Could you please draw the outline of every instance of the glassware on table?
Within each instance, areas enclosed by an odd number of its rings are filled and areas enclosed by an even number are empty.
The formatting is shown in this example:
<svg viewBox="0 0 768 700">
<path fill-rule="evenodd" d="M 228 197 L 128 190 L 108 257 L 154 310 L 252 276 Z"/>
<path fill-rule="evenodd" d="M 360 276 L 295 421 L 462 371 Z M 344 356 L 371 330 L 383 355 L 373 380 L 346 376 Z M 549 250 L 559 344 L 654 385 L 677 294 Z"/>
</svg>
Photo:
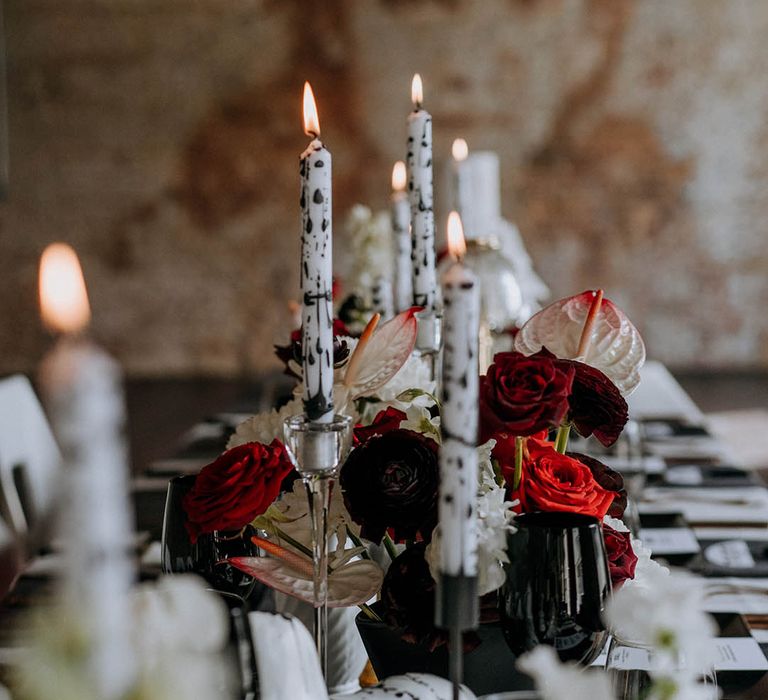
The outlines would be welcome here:
<svg viewBox="0 0 768 700">
<path fill-rule="evenodd" d="M 283 429 L 288 455 L 301 476 L 306 488 L 312 529 L 313 575 L 314 593 L 314 636 L 324 678 L 327 678 L 328 663 L 327 646 L 328 612 L 327 606 L 328 546 L 327 518 L 330 505 L 331 488 L 339 467 L 348 454 L 352 439 L 352 420 L 349 416 L 333 415 L 328 422 L 310 421 L 304 413 L 287 418 L 284 422 Z"/>
<path fill-rule="evenodd" d="M 605 603 L 611 591 L 611 582 L 600 522 L 595 518 L 573 513 L 553 513 L 525 513 L 516 519 L 517 532 L 509 535 L 508 555 L 510 562 L 505 565 L 506 581 L 499 594 L 501 624 L 507 644 L 517 657 L 540 644 L 547 644 L 554 648 L 561 660 L 589 664 L 599 655 L 608 637 L 602 618 Z"/>
<path fill-rule="evenodd" d="M 614 695 L 617 700 L 643 700 L 650 695 L 654 680 L 650 672 L 655 667 L 660 669 L 664 663 L 668 665 L 669 659 L 661 660 L 651 647 L 640 643 L 623 641 L 614 636 L 609 645 L 606 663 L 606 670 L 609 674 Z M 714 700 L 720 698 L 714 670 L 703 670 L 698 682 L 709 692 L 701 696 Z"/>
<path fill-rule="evenodd" d="M 196 543 L 192 544 L 185 526 L 186 516 L 182 502 L 195 483 L 196 475 L 185 475 L 172 478 L 169 482 L 164 515 L 161 544 L 163 573 L 195 573 L 205 578 L 213 590 L 225 594 L 225 601 L 231 605 L 234 595 L 242 606 L 252 595 L 257 587 L 257 581 L 252 577 L 222 562 L 228 558 L 238 556 L 259 556 L 258 547 L 250 541 L 256 531 L 249 525 L 239 531 L 229 532 L 219 531 L 201 534 Z"/>
</svg>

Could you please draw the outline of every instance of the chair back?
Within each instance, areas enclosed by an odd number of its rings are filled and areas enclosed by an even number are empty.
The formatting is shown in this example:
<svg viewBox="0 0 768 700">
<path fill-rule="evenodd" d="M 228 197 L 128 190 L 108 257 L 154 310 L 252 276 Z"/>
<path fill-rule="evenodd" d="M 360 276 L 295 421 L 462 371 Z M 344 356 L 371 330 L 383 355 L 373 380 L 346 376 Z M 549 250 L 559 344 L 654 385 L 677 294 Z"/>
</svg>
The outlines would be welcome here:
<svg viewBox="0 0 768 700">
<path fill-rule="evenodd" d="M 57 475 L 61 462 L 61 455 L 46 417 L 28 378 L 22 375 L 14 375 L 0 381 L 0 513 L 10 528 L 20 535 L 27 532 L 49 511 L 58 481 Z"/>
</svg>

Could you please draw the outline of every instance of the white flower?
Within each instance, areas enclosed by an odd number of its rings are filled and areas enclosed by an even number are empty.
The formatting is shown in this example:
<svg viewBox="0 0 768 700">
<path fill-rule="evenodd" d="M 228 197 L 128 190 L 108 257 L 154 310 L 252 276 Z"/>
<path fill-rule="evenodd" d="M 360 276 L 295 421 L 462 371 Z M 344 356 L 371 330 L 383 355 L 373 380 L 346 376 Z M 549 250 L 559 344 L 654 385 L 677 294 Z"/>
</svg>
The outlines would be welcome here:
<svg viewBox="0 0 768 700">
<path fill-rule="evenodd" d="M 512 504 L 505 500 L 505 490 L 496 483 L 490 457 L 495 441 L 491 440 L 477 448 L 479 461 L 479 477 L 477 501 L 478 585 L 478 594 L 482 596 L 498 588 L 503 584 L 505 577 L 502 564 L 509 561 L 507 554 L 507 535 L 515 530 L 513 523 Z M 434 579 L 438 577 L 439 566 L 440 535 L 439 527 L 434 530 L 432 541 L 424 553 Z"/>
<path fill-rule="evenodd" d="M 436 388 L 436 383 L 430 379 L 430 370 L 424 358 L 412 353 L 396 374 L 382 387 L 376 392 L 376 396 L 383 401 L 393 401 L 406 390 L 417 389 L 434 395 Z M 423 402 L 431 403 L 430 397 L 422 397 Z"/>
<path fill-rule="evenodd" d="M 618 532 L 629 532 L 629 529 L 623 521 L 619 519 L 606 514 L 603 519 L 603 523 L 614 530 Z"/>
<path fill-rule="evenodd" d="M 370 208 L 363 205 L 356 205 L 350 210 L 343 227 L 347 244 L 339 249 L 347 251 L 346 270 L 341 270 L 349 288 L 367 300 L 376 276 L 382 275 L 391 277 L 393 265 L 393 251 L 392 246 L 390 216 L 387 211 L 373 213 Z"/>
<path fill-rule="evenodd" d="M 519 658 L 516 664 L 519 669 L 533 678 L 537 689 L 544 700 L 561 700 L 565 698 L 569 700 L 615 700 L 608 676 L 603 673 L 591 670 L 587 671 L 573 664 L 564 664 L 560 662 L 555 651 L 551 647 L 540 645 Z"/>
<path fill-rule="evenodd" d="M 301 399 L 295 397 L 278 410 L 272 409 L 257 414 L 239 424 L 227 444 L 227 450 L 250 442 L 258 442 L 269 445 L 275 438 L 284 443 L 283 426 L 284 420 L 290 416 L 303 412 Z"/>
<path fill-rule="evenodd" d="M 440 415 L 433 417 L 428 409 L 414 402 L 405 408 L 406 420 L 402 421 L 399 428 L 409 430 L 420 433 L 431 438 L 439 443 L 441 442 L 440 423 Z"/>
<path fill-rule="evenodd" d="M 672 668 L 679 677 L 696 677 L 711 664 L 711 640 L 715 631 L 715 625 L 711 617 L 704 612 L 704 589 L 702 580 L 687 574 L 679 573 L 672 574 L 660 568 L 649 574 L 640 585 L 624 585 L 611 596 L 606 609 L 606 620 L 613 633 L 620 639 L 641 644 L 654 649 L 659 665 L 657 672 L 667 675 Z"/>
</svg>

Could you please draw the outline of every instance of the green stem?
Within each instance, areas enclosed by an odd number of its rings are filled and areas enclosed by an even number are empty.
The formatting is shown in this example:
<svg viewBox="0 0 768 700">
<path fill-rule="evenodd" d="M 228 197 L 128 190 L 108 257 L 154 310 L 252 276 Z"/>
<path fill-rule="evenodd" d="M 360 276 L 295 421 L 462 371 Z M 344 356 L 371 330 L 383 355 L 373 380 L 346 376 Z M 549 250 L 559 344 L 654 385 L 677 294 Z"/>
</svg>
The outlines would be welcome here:
<svg viewBox="0 0 768 700">
<path fill-rule="evenodd" d="M 364 545 L 360 538 L 355 535 L 348 527 L 347 530 L 347 535 L 354 545 L 358 547 L 364 547 Z M 366 548 L 366 550 L 361 551 L 360 555 L 363 559 L 372 560 Z"/>
<path fill-rule="evenodd" d="M 278 527 L 275 527 L 275 532 L 279 538 L 283 540 L 307 556 L 311 559 L 313 556 L 312 551 L 307 547 L 293 538 L 283 531 Z"/>
<path fill-rule="evenodd" d="M 564 423 L 559 426 L 555 443 L 555 450 L 561 454 L 565 454 L 567 447 L 568 440 L 571 427 L 570 423 Z"/>
<path fill-rule="evenodd" d="M 375 613 L 369 605 L 363 603 L 358 606 L 372 621 L 382 622 L 381 618 Z"/>
<path fill-rule="evenodd" d="M 396 547 L 393 541 L 389 535 L 385 533 L 383 541 L 385 547 L 389 555 L 391 560 L 393 561 L 397 558 L 398 554 Z"/>
<path fill-rule="evenodd" d="M 520 485 L 522 477 L 522 471 L 524 438 L 516 435 L 515 440 L 515 464 L 513 480 L 513 489 L 517 489 Z"/>
</svg>

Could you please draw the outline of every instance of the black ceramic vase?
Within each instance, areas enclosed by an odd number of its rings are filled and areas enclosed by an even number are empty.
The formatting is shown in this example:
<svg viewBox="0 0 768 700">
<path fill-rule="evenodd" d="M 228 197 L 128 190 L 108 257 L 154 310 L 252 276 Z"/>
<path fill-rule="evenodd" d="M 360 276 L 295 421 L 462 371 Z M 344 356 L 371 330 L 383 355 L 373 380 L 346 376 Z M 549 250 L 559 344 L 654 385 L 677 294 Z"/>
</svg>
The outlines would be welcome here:
<svg viewBox="0 0 768 700">
<path fill-rule="evenodd" d="M 600 523 L 596 518 L 570 513 L 532 513 L 519 516 L 515 521 L 518 531 L 509 536 L 508 548 L 509 564 L 505 565 L 506 582 L 500 592 L 500 618 L 505 640 L 516 657 L 540 644 L 550 645 L 556 650 L 561 660 L 589 664 L 598 656 L 608 638 L 601 615 L 607 598 L 611 591 L 611 582 Z"/>
<path fill-rule="evenodd" d="M 250 539 L 257 532 L 249 525 L 241 531 L 231 532 L 218 531 L 199 535 L 195 544 L 191 542 L 185 526 L 186 516 L 182 503 L 184 497 L 194 485 L 196 475 L 185 475 L 170 479 L 164 515 L 161 546 L 162 550 L 162 572 L 167 573 L 195 573 L 202 576 L 215 591 L 235 596 L 244 602 L 255 593 L 256 580 L 222 561 L 237 556 L 259 556 L 258 548 Z M 224 596 L 229 603 L 231 598 Z"/>
</svg>

